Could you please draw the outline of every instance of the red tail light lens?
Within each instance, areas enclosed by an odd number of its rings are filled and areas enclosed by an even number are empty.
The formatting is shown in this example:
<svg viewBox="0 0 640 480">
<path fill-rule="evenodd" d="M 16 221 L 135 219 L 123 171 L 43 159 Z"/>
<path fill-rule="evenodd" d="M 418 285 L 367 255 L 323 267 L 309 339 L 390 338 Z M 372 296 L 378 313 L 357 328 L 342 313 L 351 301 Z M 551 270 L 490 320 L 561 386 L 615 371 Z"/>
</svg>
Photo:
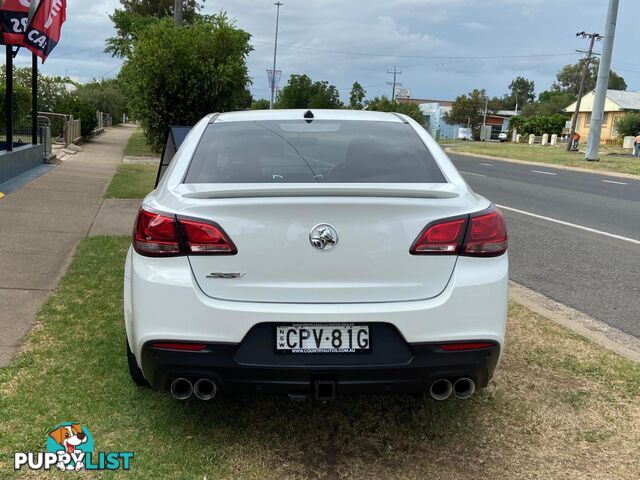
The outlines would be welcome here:
<svg viewBox="0 0 640 480">
<path fill-rule="evenodd" d="M 429 225 L 413 245 L 410 251 L 413 255 L 428 254 L 446 254 L 450 255 L 459 253 L 467 222 L 466 217 L 452 220 L 446 220 Z"/>
<path fill-rule="evenodd" d="M 176 221 L 174 218 L 154 213 L 141 209 L 138 214 L 133 235 L 133 246 L 136 252 L 142 255 L 149 256 L 167 256 L 180 254 L 181 250 Z"/>
<path fill-rule="evenodd" d="M 175 217 L 151 212 L 141 209 L 138 214 L 133 233 L 133 246 L 136 252 L 142 255 L 157 257 L 164 256 L 193 255 L 232 255 L 238 253 L 233 243 L 220 227 L 215 224 L 189 219 L 179 219 Z"/>
<path fill-rule="evenodd" d="M 505 220 L 500 210 L 492 205 L 489 209 L 469 216 L 441 220 L 430 224 L 418 238 L 410 249 L 410 253 L 414 255 L 457 255 L 487 257 L 493 257 L 501 255 L 506 252 L 508 245 L 508 240 Z"/>
<path fill-rule="evenodd" d="M 491 257 L 501 255 L 506 252 L 508 245 L 508 239 L 506 225 L 503 215 L 497 208 L 492 206 L 489 210 L 476 215 L 472 215 L 470 219 L 470 223 L 465 237 L 463 249 L 463 255 Z"/>
<path fill-rule="evenodd" d="M 181 227 L 188 254 L 236 254 L 235 246 L 220 227 L 214 224 L 198 222 L 198 221 L 180 219 L 179 223 Z"/>
</svg>

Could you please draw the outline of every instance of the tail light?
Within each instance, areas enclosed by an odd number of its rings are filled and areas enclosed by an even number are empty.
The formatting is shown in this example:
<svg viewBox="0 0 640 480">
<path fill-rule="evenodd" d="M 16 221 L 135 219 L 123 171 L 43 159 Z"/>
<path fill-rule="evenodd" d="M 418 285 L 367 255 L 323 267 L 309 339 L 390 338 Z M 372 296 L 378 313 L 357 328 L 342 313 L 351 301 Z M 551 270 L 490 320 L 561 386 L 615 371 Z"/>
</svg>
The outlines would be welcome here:
<svg viewBox="0 0 640 480">
<path fill-rule="evenodd" d="M 457 255 L 487 257 L 493 257 L 501 255 L 506 252 L 508 245 L 508 240 L 505 221 L 503 215 L 495 206 L 491 206 L 489 209 L 469 216 L 446 219 L 431 223 L 420 235 L 409 250 L 412 255 Z"/>
<path fill-rule="evenodd" d="M 214 254 L 221 255 L 232 255 L 237 253 L 235 246 L 221 228 L 217 224 L 191 219 L 183 219 L 151 212 L 141 209 L 138 214 L 133 233 L 133 246 L 136 252 L 145 256 L 161 257 L 185 255 L 210 255 Z"/>
<path fill-rule="evenodd" d="M 488 211 L 483 212 L 471 216 L 470 221 L 465 238 L 463 248 L 463 255 L 491 257 L 500 255 L 506 252 L 508 245 L 508 240 L 505 220 L 501 212 L 496 207 L 492 206 Z"/>
<path fill-rule="evenodd" d="M 133 245 L 136 252 L 142 255 L 149 256 L 173 256 L 181 254 L 181 247 L 175 218 L 149 212 L 141 209 L 138 214 L 133 234 Z"/>
<path fill-rule="evenodd" d="M 451 219 L 433 223 L 426 228 L 414 244 L 411 250 L 411 254 L 458 254 L 466 230 L 467 220 L 466 218 Z"/>
</svg>

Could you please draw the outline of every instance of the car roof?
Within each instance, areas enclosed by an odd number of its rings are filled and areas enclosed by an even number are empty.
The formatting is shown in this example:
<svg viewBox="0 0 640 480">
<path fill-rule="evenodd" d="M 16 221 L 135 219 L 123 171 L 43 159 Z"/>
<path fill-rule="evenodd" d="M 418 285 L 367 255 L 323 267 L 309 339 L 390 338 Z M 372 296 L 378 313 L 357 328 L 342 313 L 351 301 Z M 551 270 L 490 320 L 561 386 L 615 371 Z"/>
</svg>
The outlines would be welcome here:
<svg viewBox="0 0 640 480">
<path fill-rule="evenodd" d="M 406 120 L 398 114 L 392 113 L 372 111 L 330 109 L 291 109 L 279 110 L 256 110 L 228 112 L 212 117 L 212 122 L 238 122 L 242 121 L 293 120 L 303 120 L 306 112 L 311 111 L 315 120 L 349 120 L 406 123 Z"/>
</svg>

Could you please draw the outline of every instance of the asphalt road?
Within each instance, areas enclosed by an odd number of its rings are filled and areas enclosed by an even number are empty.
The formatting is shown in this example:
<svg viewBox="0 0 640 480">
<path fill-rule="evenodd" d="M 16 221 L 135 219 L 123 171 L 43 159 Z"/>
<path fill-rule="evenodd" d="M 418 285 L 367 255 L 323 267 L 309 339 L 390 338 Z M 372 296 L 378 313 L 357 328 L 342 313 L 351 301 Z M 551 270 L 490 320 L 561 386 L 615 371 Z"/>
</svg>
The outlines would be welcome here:
<svg viewBox="0 0 640 480">
<path fill-rule="evenodd" d="M 452 160 L 474 190 L 502 207 L 507 219 L 510 238 L 511 279 L 543 294 L 640 338 L 640 181 L 630 179 L 556 169 L 550 166 L 542 167 L 450 154 Z"/>
</svg>

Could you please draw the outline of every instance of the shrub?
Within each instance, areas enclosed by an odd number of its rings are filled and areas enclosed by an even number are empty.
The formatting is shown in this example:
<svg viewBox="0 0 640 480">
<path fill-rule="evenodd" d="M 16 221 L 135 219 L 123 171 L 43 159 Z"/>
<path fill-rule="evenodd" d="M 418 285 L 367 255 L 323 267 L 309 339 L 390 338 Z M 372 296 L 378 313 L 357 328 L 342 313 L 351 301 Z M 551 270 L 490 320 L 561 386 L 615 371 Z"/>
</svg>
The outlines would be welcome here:
<svg viewBox="0 0 640 480">
<path fill-rule="evenodd" d="M 73 115 L 74 119 L 81 119 L 81 135 L 86 137 L 90 135 L 97 126 L 97 121 L 96 110 L 93 105 L 85 100 L 76 92 L 72 92 L 67 94 L 60 100 L 56 106 L 57 112 L 66 114 Z"/>
<path fill-rule="evenodd" d="M 615 128 L 618 133 L 619 137 L 623 138 L 626 136 L 637 136 L 640 132 L 640 112 L 635 113 L 628 113 L 620 118 L 617 122 Z"/>
<path fill-rule="evenodd" d="M 510 131 L 517 129 L 519 133 L 524 136 L 532 134 L 538 136 L 546 134 L 561 134 L 565 126 L 566 121 L 570 119 L 569 115 L 563 114 L 553 114 L 555 115 L 543 116 L 536 116 L 526 117 L 516 116 L 511 118 L 510 125 Z"/>
</svg>

